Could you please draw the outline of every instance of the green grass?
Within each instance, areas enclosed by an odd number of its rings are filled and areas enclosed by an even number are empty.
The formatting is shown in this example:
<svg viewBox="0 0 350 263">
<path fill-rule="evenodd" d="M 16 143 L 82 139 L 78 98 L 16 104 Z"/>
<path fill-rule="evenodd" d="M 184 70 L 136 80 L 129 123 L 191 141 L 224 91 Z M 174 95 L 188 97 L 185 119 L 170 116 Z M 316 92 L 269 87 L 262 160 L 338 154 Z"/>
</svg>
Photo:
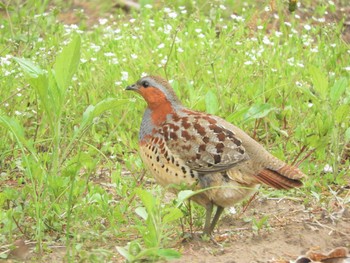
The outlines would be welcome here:
<svg viewBox="0 0 350 263">
<path fill-rule="evenodd" d="M 174 203 L 160 202 L 164 192 L 156 185 L 146 186 L 156 197 L 140 190 L 145 183 L 143 176 L 145 171 L 137 151 L 137 135 L 145 104 L 142 99 L 124 91 L 125 86 L 133 83 L 144 74 L 156 74 L 168 78 L 184 104 L 191 108 L 216 114 L 241 127 L 258 140 L 275 155 L 291 163 L 296 158 L 303 161 L 299 167 L 309 176 L 303 189 L 290 193 L 311 199 L 328 189 L 329 185 L 336 187 L 345 185 L 348 180 L 349 160 L 341 161 L 346 144 L 350 139 L 350 62 L 350 48 L 341 38 L 341 23 L 322 22 L 327 13 L 334 14 L 338 6 L 305 0 L 296 12 L 302 19 L 288 12 L 288 4 L 276 0 L 275 13 L 278 19 L 265 9 L 268 5 L 264 2 L 248 1 L 244 4 L 233 1 L 218 1 L 213 4 L 202 0 L 193 5 L 183 0 L 172 6 L 159 5 L 149 1 L 141 1 L 141 9 L 127 14 L 113 8 L 108 0 L 100 10 L 103 20 L 96 20 L 92 26 L 88 25 L 86 15 L 79 10 L 73 11 L 82 19 L 79 25 L 67 25 L 57 21 L 60 13 L 70 9 L 70 3 L 27 0 L 23 1 L 6 1 L 1 5 L 0 42 L 0 134 L 2 139 L 0 143 L 0 244 L 9 244 L 20 238 L 35 241 L 36 252 L 50 253 L 50 245 L 59 244 L 67 246 L 66 260 L 76 259 L 92 261 L 110 260 L 120 252 L 131 261 L 142 258 L 154 259 L 177 257 L 177 252 L 168 249 L 172 244 L 169 237 L 180 235 L 181 227 L 178 218 L 187 211 L 180 211 Z M 332 172 L 323 172 L 326 165 L 332 168 Z M 193 213 L 204 213 L 199 207 Z M 103 8 L 108 9 L 110 16 L 103 12 Z M 148 2 L 155 7 L 148 8 Z"/>
</svg>

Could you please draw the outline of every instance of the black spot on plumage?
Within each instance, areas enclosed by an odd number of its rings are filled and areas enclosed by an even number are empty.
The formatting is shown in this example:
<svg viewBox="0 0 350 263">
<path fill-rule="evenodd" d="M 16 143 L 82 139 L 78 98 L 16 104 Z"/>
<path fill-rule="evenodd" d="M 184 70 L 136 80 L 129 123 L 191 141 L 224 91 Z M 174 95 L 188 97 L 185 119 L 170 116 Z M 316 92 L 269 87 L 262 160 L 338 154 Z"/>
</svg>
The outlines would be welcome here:
<svg viewBox="0 0 350 263">
<path fill-rule="evenodd" d="M 221 162 L 221 155 L 217 154 L 213 156 L 214 158 L 214 163 L 217 164 Z"/>
<path fill-rule="evenodd" d="M 193 171 L 191 170 L 190 169 L 190 174 L 193 179 L 195 176 Z"/>
<path fill-rule="evenodd" d="M 188 173 L 187 172 L 185 167 L 183 166 L 182 165 L 181 169 L 184 174 Z"/>
<path fill-rule="evenodd" d="M 235 137 L 233 137 L 234 144 L 235 143 L 237 146 L 241 146 L 242 145 L 242 141 L 238 139 Z"/>
<path fill-rule="evenodd" d="M 168 172 L 169 170 L 167 167 L 165 171 Z"/>
<path fill-rule="evenodd" d="M 160 158 L 157 154 L 156 159 L 156 161 L 159 162 L 160 160 Z"/>
<path fill-rule="evenodd" d="M 242 147 L 238 147 L 237 150 L 239 153 L 244 154 L 245 152 L 245 151 Z"/>
</svg>

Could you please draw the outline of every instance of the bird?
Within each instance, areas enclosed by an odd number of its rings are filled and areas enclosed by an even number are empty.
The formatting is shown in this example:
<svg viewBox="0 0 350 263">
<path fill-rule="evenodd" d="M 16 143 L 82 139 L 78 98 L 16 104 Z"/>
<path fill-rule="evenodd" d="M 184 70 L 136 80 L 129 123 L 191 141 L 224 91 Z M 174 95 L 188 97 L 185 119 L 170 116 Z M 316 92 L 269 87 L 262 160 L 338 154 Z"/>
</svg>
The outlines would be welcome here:
<svg viewBox="0 0 350 263">
<path fill-rule="evenodd" d="M 143 76 L 134 84 L 127 86 L 126 90 L 135 91 L 143 97 L 147 104 L 141 123 L 139 134 L 139 148 L 141 159 L 155 179 L 157 183 L 171 190 L 176 192 L 174 185 L 181 185 L 198 193 L 190 198 L 206 209 L 203 233 L 211 236 L 223 211 L 226 207 L 231 207 L 255 193 L 261 184 L 277 189 L 286 189 L 297 188 L 303 186 L 302 179 L 306 176 L 298 168 L 290 165 L 272 155 L 259 143 L 242 130 L 220 117 L 203 112 L 196 111 L 185 107 L 178 98 L 169 82 L 161 76 Z M 215 214 L 212 216 L 215 208 Z"/>
</svg>

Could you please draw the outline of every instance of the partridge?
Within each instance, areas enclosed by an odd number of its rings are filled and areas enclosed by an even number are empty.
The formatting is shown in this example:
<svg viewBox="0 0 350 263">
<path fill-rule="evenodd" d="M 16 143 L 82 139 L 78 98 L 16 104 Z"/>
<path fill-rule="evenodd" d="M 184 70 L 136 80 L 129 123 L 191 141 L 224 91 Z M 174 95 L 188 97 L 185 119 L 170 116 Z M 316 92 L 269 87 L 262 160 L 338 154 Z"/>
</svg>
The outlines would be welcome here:
<svg viewBox="0 0 350 263">
<path fill-rule="evenodd" d="M 139 144 L 141 158 L 156 180 L 161 186 L 178 185 L 184 185 L 193 190 L 206 189 L 193 196 L 192 200 L 205 207 L 206 213 L 204 228 L 204 233 L 210 235 L 219 219 L 225 207 L 229 207 L 249 196 L 256 191 L 258 185 L 264 184 L 277 189 L 288 189 L 302 186 L 301 180 L 305 175 L 297 168 L 289 165 L 272 155 L 257 142 L 240 129 L 219 117 L 205 113 L 191 110 L 183 106 L 169 83 L 159 76 L 145 76 L 125 89 L 135 91 L 144 98 L 148 105 L 144 113 L 139 134 Z M 217 207 L 213 219 L 211 219 L 214 205 Z"/>
</svg>

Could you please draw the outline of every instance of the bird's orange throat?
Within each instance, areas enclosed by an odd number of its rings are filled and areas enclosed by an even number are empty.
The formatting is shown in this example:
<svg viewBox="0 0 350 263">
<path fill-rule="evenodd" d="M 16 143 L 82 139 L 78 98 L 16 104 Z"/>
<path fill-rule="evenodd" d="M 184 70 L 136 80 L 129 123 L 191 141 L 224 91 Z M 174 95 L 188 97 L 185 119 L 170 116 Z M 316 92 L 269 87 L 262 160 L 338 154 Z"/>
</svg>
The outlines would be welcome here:
<svg viewBox="0 0 350 263">
<path fill-rule="evenodd" d="M 166 97 L 163 92 L 158 89 L 151 87 L 147 87 L 149 88 L 141 88 L 139 89 L 139 93 L 143 96 L 146 101 L 148 105 L 148 108 L 152 111 L 151 116 L 152 121 L 154 125 L 158 125 L 165 121 L 167 115 L 174 112 L 173 108 L 170 102 Z"/>
</svg>

